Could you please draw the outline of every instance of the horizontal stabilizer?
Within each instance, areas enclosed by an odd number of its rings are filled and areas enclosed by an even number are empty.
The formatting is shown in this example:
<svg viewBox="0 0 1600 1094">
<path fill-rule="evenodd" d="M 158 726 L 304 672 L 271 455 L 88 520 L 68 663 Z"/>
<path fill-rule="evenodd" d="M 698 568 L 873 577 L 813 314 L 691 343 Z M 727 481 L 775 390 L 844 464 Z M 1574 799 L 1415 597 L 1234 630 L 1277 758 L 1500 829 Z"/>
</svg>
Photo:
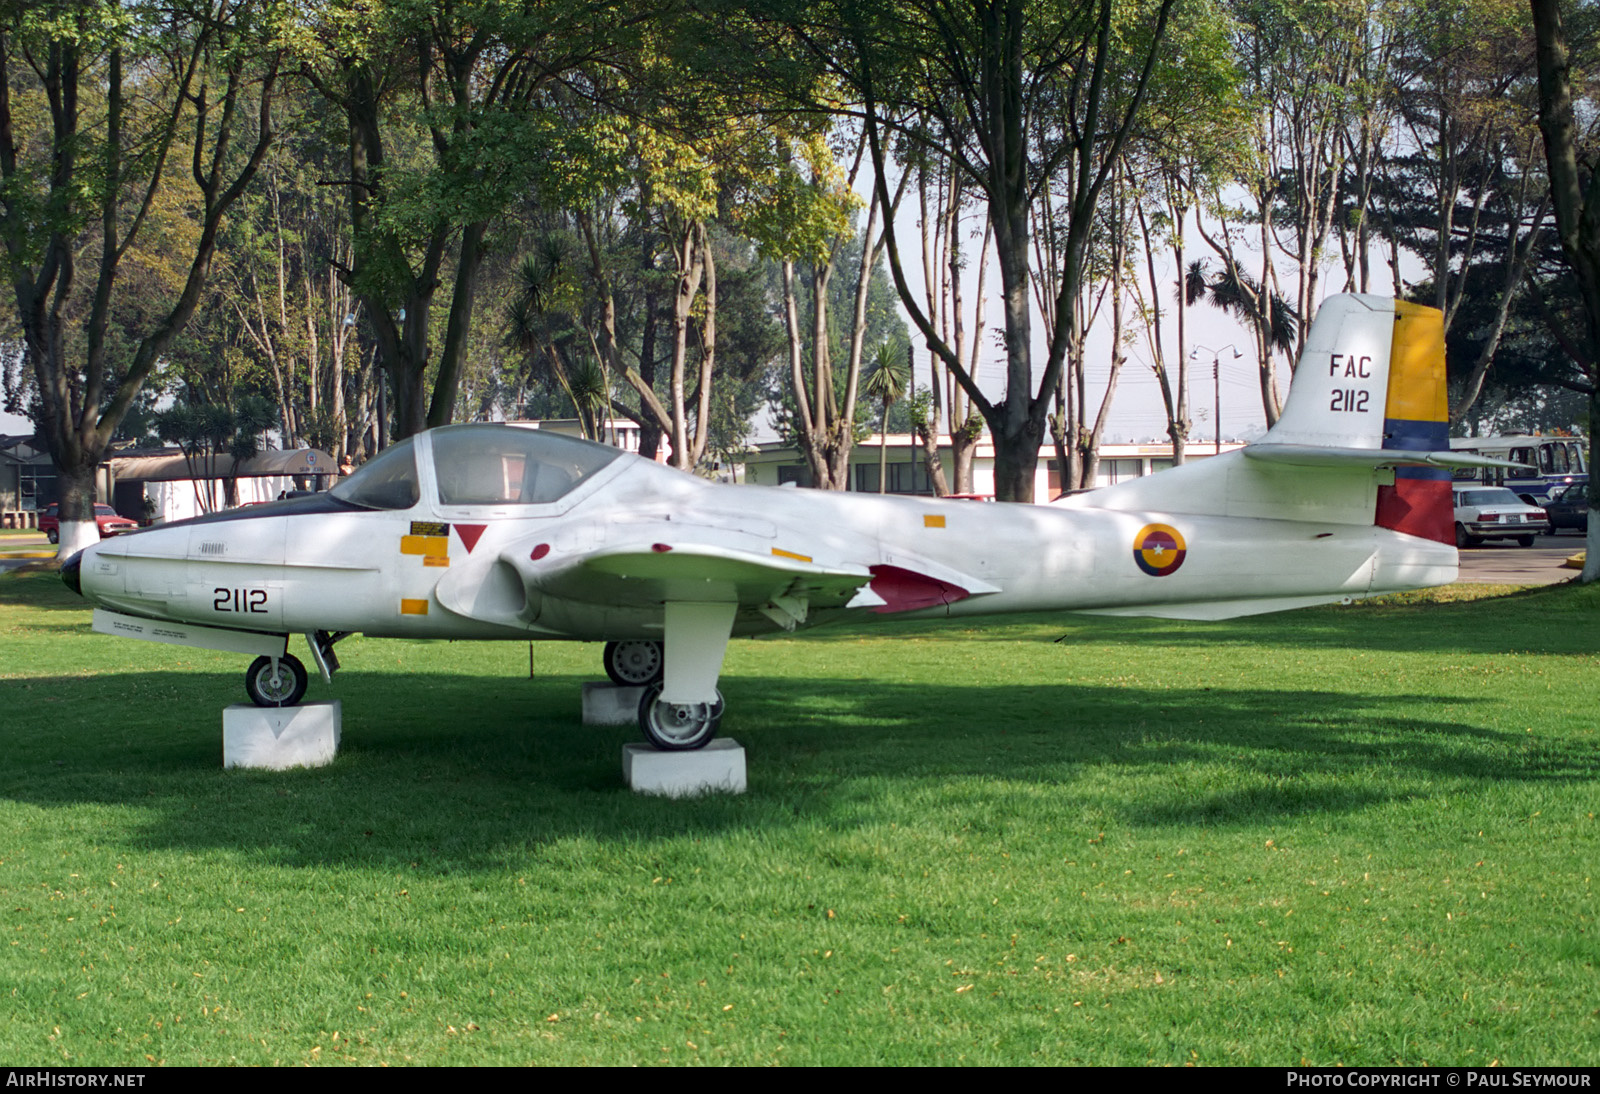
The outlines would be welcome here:
<svg viewBox="0 0 1600 1094">
<path fill-rule="evenodd" d="M 1244 455 L 1251 459 L 1296 466 L 1317 467 L 1362 467 L 1372 469 L 1401 466 L 1426 466 L 1446 468 L 1492 468 L 1525 469 L 1528 465 L 1447 450 L 1364 449 L 1272 443 L 1258 443 L 1243 449 Z"/>
</svg>

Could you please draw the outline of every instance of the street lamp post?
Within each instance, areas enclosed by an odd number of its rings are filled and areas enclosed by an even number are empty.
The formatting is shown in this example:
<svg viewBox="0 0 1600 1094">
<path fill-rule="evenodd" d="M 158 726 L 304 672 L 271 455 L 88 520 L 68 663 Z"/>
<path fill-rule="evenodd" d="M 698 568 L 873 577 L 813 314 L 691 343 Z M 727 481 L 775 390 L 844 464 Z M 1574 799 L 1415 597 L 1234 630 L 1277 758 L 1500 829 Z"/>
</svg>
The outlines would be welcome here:
<svg viewBox="0 0 1600 1094">
<path fill-rule="evenodd" d="M 1199 359 L 1201 351 L 1211 354 L 1213 358 L 1214 406 L 1214 454 L 1220 454 L 1220 356 L 1225 351 L 1232 350 L 1232 359 L 1236 360 L 1242 357 L 1242 352 L 1232 343 L 1218 349 L 1197 345 L 1189 355 L 1191 360 Z"/>
</svg>

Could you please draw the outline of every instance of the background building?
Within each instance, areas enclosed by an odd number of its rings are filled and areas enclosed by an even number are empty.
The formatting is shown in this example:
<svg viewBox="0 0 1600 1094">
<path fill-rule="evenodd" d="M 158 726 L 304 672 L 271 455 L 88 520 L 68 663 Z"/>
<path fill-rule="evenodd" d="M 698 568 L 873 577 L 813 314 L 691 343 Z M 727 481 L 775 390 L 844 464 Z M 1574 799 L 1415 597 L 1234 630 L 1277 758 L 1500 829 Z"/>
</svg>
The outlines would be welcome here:
<svg viewBox="0 0 1600 1094">
<path fill-rule="evenodd" d="M 1126 444 L 1102 444 L 1095 486 L 1105 486 L 1147 475 L 1172 466 L 1171 444 Z M 755 446 L 745 459 L 743 481 L 750 484 L 776 486 L 790 484 L 810 486 L 810 472 L 798 448 L 778 441 Z M 909 434 L 889 434 L 887 440 L 886 493 L 932 496 L 934 491 L 920 444 Z M 874 434 L 853 447 L 850 458 L 850 488 L 859 492 L 878 493 L 881 439 Z M 1059 473 L 1053 447 L 1041 448 L 1036 472 L 1034 497 L 1044 502 L 1061 494 Z M 974 458 L 973 493 L 980 495 L 994 495 L 994 448 L 986 438 L 979 442 Z M 947 482 L 953 482 L 954 474 L 947 438 L 941 438 L 941 457 Z M 1187 458 L 1192 462 L 1215 454 L 1211 445 L 1190 444 Z M 1243 447 L 1242 442 L 1223 442 L 1223 452 Z"/>
</svg>

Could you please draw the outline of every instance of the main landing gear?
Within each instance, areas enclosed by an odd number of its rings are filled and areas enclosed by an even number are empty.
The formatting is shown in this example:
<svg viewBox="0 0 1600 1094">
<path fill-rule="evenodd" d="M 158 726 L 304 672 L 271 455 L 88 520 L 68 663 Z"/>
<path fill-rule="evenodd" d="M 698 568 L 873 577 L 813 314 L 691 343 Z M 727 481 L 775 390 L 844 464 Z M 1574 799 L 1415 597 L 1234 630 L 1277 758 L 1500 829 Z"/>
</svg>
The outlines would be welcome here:
<svg viewBox="0 0 1600 1094">
<path fill-rule="evenodd" d="M 668 602 L 664 607 L 664 639 L 660 642 L 637 640 L 606 643 L 604 662 L 609 677 L 620 685 L 646 687 L 639 704 L 638 724 L 646 739 L 658 749 L 673 751 L 701 749 L 716 736 L 725 704 L 716 685 L 737 608 L 735 603 Z"/>
<path fill-rule="evenodd" d="M 638 687 L 643 689 L 638 710 L 638 723 L 646 739 L 656 748 L 668 751 L 683 751 L 701 748 L 716 736 L 724 706 L 720 692 L 715 692 L 714 702 L 665 702 L 661 701 L 665 674 L 665 643 L 651 640 L 626 640 L 606 643 L 603 655 L 604 668 L 611 681 L 621 687 Z"/>
<path fill-rule="evenodd" d="M 661 641 L 643 640 L 610 641 L 604 646 L 603 663 L 608 676 L 617 686 L 638 687 L 660 682 L 664 674 L 664 645 Z"/>
<path fill-rule="evenodd" d="M 673 703 L 661 701 L 662 684 L 652 684 L 645 688 L 639 707 L 639 725 L 647 739 L 654 747 L 666 751 L 684 751 L 702 748 L 716 736 L 725 704 L 719 690 L 713 702 Z"/>
</svg>

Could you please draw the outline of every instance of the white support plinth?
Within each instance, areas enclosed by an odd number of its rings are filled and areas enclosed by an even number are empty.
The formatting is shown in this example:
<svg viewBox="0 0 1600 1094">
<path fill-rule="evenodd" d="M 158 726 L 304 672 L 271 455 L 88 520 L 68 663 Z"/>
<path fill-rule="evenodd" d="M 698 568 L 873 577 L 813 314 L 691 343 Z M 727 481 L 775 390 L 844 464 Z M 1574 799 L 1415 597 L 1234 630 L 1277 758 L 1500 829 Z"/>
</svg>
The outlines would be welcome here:
<svg viewBox="0 0 1600 1094">
<path fill-rule="evenodd" d="M 246 704 L 232 705 L 224 710 L 224 766 L 280 770 L 297 767 L 315 767 L 329 764 L 336 756 L 341 734 L 342 714 L 341 700 L 286 707 L 269 708 Z"/>
<path fill-rule="evenodd" d="M 629 787 L 638 793 L 675 797 L 685 797 L 711 793 L 743 793 L 747 789 L 745 753 L 743 746 L 733 739 L 724 738 L 713 740 L 702 749 L 683 751 L 661 751 L 641 742 L 623 745 L 623 775 Z"/>
<path fill-rule="evenodd" d="M 606 682 L 587 682 L 582 685 L 582 724 L 594 726 L 637 725 L 640 702 L 644 687 L 621 686 Z"/>
</svg>

